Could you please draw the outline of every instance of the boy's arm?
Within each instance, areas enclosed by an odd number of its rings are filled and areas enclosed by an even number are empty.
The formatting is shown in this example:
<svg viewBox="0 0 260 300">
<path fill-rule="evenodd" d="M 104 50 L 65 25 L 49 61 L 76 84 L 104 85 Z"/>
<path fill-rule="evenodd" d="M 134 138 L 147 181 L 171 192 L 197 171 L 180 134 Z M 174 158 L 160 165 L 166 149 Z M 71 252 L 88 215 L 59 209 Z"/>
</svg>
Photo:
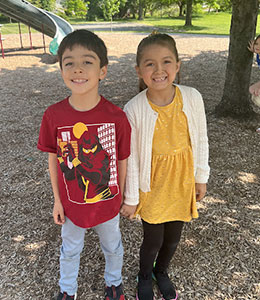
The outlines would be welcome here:
<svg viewBox="0 0 260 300">
<path fill-rule="evenodd" d="M 63 207 L 60 198 L 58 184 L 57 162 L 57 155 L 53 153 L 49 153 L 48 161 L 49 163 L 49 169 L 51 181 L 52 188 L 54 196 L 54 200 L 53 213 L 54 222 L 59 225 L 65 224 L 65 220 Z"/>
<path fill-rule="evenodd" d="M 122 204 L 123 202 L 123 197 L 125 184 L 127 167 L 127 159 L 123 160 L 119 160 L 118 162 L 119 180 L 119 184 L 121 192 L 122 198 Z M 122 215 L 131 219 L 132 219 L 136 210 L 137 205 L 132 206 L 124 204 L 123 203 L 120 211 L 121 215 Z"/>
<path fill-rule="evenodd" d="M 123 159 L 125 160 L 118 160 L 118 173 L 119 183 L 122 199 L 123 201 L 123 197 L 125 185 L 126 175 L 127 163 L 127 159 Z"/>
</svg>

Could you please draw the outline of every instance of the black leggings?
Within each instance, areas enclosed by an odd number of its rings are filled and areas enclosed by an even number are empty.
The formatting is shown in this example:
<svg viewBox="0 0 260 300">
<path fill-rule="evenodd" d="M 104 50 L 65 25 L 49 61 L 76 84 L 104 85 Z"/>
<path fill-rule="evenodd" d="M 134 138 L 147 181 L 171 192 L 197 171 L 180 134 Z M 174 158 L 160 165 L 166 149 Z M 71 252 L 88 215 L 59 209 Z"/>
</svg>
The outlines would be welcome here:
<svg viewBox="0 0 260 300">
<path fill-rule="evenodd" d="M 143 242 L 140 249 L 140 274 L 145 275 L 150 275 L 152 272 L 154 262 L 156 258 L 156 266 L 155 268 L 156 272 L 161 272 L 166 270 L 176 250 L 179 243 L 184 222 L 180 221 L 176 221 L 159 224 L 150 224 L 142 220 L 143 228 L 144 235 Z"/>
</svg>

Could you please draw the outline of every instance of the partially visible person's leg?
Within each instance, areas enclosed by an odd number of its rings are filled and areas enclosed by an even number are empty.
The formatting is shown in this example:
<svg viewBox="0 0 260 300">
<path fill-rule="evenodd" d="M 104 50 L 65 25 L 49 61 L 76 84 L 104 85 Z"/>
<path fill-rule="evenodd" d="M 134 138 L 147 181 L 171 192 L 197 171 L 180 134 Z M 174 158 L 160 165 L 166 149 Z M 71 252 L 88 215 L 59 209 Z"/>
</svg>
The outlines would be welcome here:
<svg viewBox="0 0 260 300">
<path fill-rule="evenodd" d="M 80 255 L 82 251 L 84 244 L 84 238 L 86 229 L 79 227 L 74 224 L 67 218 L 65 222 L 62 226 L 61 237 L 62 235 L 62 244 L 60 252 L 61 252 L 60 257 L 60 281 L 59 281 L 61 292 L 65 292 L 69 295 L 75 295 L 77 288 L 77 280 L 79 268 L 80 260 Z"/>
<path fill-rule="evenodd" d="M 122 281 L 122 274 L 121 276 L 123 261 L 123 248 L 121 239 L 121 235 L 119 225 L 119 213 L 117 216 L 110 220 L 104 223 L 97 225 L 94 229 L 97 233 L 99 237 L 102 250 L 104 254 L 106 263 L 105 268 L 105 273 L 104 275 L 106 284 L 108 287 L 113 286 L 119 286 Z"/>
</svg>

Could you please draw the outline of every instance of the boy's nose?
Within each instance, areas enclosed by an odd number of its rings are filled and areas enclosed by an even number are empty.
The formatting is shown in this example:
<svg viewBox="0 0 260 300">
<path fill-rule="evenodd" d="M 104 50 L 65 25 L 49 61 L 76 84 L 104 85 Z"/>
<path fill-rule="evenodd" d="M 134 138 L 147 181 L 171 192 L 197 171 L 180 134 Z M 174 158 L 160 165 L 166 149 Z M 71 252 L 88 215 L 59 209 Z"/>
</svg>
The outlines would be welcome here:
<svg viewBox="0 0 260 300">
<path fill-rule="evenodd" d="M 75 73 L 79 73 L 77 72 L 82 73 L 83 70 L 82 69 L 80 65 L 78 64 L 76 64 L 74 70 Z"/>
</svg>

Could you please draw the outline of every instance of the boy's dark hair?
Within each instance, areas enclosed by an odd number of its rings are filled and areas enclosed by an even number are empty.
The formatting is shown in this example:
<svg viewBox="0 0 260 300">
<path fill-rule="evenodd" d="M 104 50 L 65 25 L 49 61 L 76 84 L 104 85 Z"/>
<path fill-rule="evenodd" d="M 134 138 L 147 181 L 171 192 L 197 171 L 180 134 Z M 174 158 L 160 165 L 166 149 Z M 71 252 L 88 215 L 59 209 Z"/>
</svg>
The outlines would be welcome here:
<svg viewBox="0 0 260 300">
<path fill-rule="evenodd" d="M 100 60 L 100 66 L 101 68 L 106 65 L 108 65 L 107 49 L 102 39 L 92 32 L 84 29 L 80 29 L 72 32 L 65 36 L 60 45 L 58 51 L 58 58 L 61 70 L 62 68 L 62 57 L 66 49 L 68 49 L 72 50 L 72 48 L 76 45 L 78 45 L 87 48 L 87 49 L 96 53 Z"/>
<path fill-rule="evenodd" d="M 153 31 L 150 35 L 144 38 L 139 44 L 137 49 L 136 62 L 137 66 L 139 66 L 143 53 L 144 49 L 148 46 L 154 45 L 158 45 L 166 47 L 173 52 L 177 62 L 179 61 L 179 57 L 177 49 L 175 40 L 170 36 L 167 34 L 163 34 Z M 148 87 L 146 85 L 143 80 L 143 79 L 139 79 L 139 91 L 141 91 Z M 177 83 L 181 82 L 180 81 L 179 72 L 177 75 Z"/>
</svg>

